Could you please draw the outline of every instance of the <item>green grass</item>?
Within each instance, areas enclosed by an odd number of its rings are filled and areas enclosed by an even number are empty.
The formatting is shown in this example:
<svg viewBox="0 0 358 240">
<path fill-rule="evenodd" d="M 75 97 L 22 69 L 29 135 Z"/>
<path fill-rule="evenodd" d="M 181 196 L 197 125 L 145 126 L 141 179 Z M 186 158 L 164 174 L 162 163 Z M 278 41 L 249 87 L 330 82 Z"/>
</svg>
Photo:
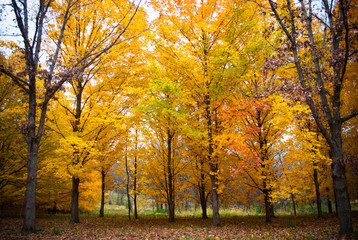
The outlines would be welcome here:
<svg viewBox="0 0 358 240">
<path fill-rule="evenodd" d="M 250 208 L 221 208 L 219 212 L 221 217 L 231 217 L 254 216 L 265 216 L 265 213 L 260 206 L 254 206 Z M 190 208 L 187 210 L 176 208 L 175 216 L 180 217 L 191 218 L 201 218 L 202 214 L 202 211 L 200 207 L 196 208 Z M 105 204 L 105 214 L 114 215 L 118 215 L 122 216 L 124 215 L 128 215 L 128 209 L 124 206 L 113 205 Z M 140 205 L 138 214 L 142 216 L 151 216 L 149 217 L 158 216 L 167 216 L 165 209 L 161 209 L 157 210 L 149 207 L 143 209 Z M 314 207 L 314 211 L 310 211 L 310 206 L 302 206 L 297 209 L 297 215 L 316 215 L 316 210 Z M 280 208 L 275 208 L 275 216 L 293 216 L 293 210 L 289 209 L 285 210 Z M 212 217 L 212 209 L 209 207 L 207 210 L 208 217 Z M 99 208 L 97 208 L 91 212 L 94 213 L 99 213 Z M 323 208 L 323 212 L 327 214 L 327 210 Z"/>
<path fill-rule="evenodd" d="M 220 217 L 232 217 L 255 216 L 262 217 L 266 215 L 257 205 L 249 209 L 237 208 L 220 209 Z M 122 206 L 111 204 L 105 204 L 105 208 L 104 213 L 105 216 L 128 216 L 128 210 L 126 206 Z M 200 208 L 193 208 L 186 210 L 176 208 L 175 217 L 188 218 L 201 218 L 202 212 Z M 139 207 L 138 214 L 139 216 L 154 217 L 166 217 L 167 215 L 165 209 L 159 209 L 159 210 L 148 207 L 143 209 L 140 205 Z M 309 211 L 309 206 L 303 206 L 297 210 L 297 215 L 316 215 L 315 211 Z M 285 211 L 286 210 L 275 208 L 275 216 L 292 216 L 294 212 L 289 209 Z M 88 214 L 95 215 L 99 215 L 99 207 L 98 207 Z M 212 208 L 207 208 L 207 214 L 209 218 L 212 217 Z M 130 215 L 134 216 L 133 210 Z"/>
</svg>

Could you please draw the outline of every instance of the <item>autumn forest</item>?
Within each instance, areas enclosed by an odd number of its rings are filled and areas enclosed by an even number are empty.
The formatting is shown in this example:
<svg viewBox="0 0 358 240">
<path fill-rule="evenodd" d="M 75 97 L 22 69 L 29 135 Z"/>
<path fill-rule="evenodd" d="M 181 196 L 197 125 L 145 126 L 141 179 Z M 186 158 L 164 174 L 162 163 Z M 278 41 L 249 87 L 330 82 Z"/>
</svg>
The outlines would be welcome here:
<svg viewBox="0 0 358 240">
<path fill-rule="evenodd" d="M 338 227 L 334 231 L 342 236 L 357 236 L 358 170 L 358 3 L 353 0 L 153 0 L 149 1 L 139 0 L 6 0 L 0 6 L 0 214 L 5 223 L 7 214 L 15 211 L 20 220 L 22 233 L 39 233 L 38 223 L 44 214 L 65 214 L 69 226 L 81 223 L 82 214 L 95 213 L 98 222 L 109 214 L 105 209 L 121 202 L 128 220 L 139 219 L 145 211 L 162 211 L 167 222 L 175 224 L 183 220 L 179 212 L 199 211 L 198 221 L 210 220 L 210 226 L 218 230 L 230 225 L 221 213 L 229 210 L 233 212 L 260 211 L 260 224 L 272 224 L 283 212 L 294 217 L 307 213 L 304 209 L 310 206 L 313 221 L 326 218 L 327 212 Z M 290 237 L 285 232 L 273 238 Z M 183 235 L 181 239 L 215 239 L 211 238 L 188 238 Z M 253 219 L 239 221 L 246 225 Z"/>
</svg>

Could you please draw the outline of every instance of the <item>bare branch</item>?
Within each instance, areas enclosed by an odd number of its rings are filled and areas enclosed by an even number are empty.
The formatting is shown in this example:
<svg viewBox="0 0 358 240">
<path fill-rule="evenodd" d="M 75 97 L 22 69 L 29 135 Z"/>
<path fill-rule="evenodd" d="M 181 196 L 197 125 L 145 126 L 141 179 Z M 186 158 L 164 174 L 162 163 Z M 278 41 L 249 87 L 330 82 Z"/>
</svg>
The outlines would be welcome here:
<svg viewBox="0 0 358 240">
<path fill-rule="evenodd" d="M 58 55 L 61 48 L 61 46 L 67 22 L 69 20 L 70 16 L 69 14 L 72 7 L 72 0 L 69 0 L 66 10 L 61 28 L 60 34 L 57 42 L 56 47 L 55 53 L 50 66 L 49 76 L 51 77 L 53 75 L 56 63 L 57 63 Z M 52 79 L 48 79 L 48 84 L 51 85 L 51 80 Z M 61 85 L 63 84 L 62 82 Z M 58 89 L 60 86 L 57 88 Z"/>
<path fill-rule="evenodd" d="M 358 111 L 355 111 L 353 112 L 347 116 L 342 118 L 341 118 L 340 122 L 343 123 L 353 118 L 358 116 Z"/>
<path fill-rule="evenodd" d="M 29 91 L 29 84 L 9 71 L 5 69 L 1 66 L 0 67 L 0 72 L 4 73 L 5 74 L 11 78 L 15 84 L 22 88 L 27 94 L 31 93 Z"/>
<path fill-rule="evenodd" d="M 280 25 L 282 29 L 285 33 L 288 38 L 293 45 L 295 42 L 292 35 L 291 35 L 286 26 L 283 22 L 281 18 L 276 9 L 276 7 L 277 3 L 276 3 L 271 0 L 269 0 L 269 1 L 271 8 L 271 9 L 275 15 L 276 18 Z"/>
</svg>

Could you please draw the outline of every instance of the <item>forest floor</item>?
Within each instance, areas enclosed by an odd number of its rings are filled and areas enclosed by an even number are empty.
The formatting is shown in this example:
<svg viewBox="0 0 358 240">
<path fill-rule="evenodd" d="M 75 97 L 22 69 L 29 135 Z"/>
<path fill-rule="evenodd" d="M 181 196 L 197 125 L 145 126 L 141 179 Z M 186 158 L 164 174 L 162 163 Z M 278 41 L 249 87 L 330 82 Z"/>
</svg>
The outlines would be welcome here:
<svg viewBox="0 0 358 240">
<path fill-rule="evenodd" d="M 225 217 L 221 218 L 222 227 L 212 227 L 212 219 L 188 218 L 181 217 L 176 219 L 174 223 L 169 223 L 166 217 L 141 217 L 138 219 L 129 221 L 127 216 L 112 215 L 101 218 L 93 214 L 80 215 L 80 223 L 76 224 L 69 224 L 69 214 L 57 214 L 55 215 L 43 215 L 38 217 L 37 222 L 37 233 L 33 234 L 25 235 L 21 233 L 22 222 L 22 218 L 4 217 L 0 217 L 0 239 L 133 239 L 206 239 L 204 240 L 215 239 L 340 239 L 338 233 L 339 228 L 337 216 L 331 215 L 325 215 L 323 219 L 319 219 L 315 216 L 311 215 L 293 216 L 281 216 L 273 218 L 272 223 L 265 223 L 265 218 L 261 216 Z M 352 237 L 344 239 L 358 239 L 358 217 L 354 216 L 353 220 L 355 233 Z"/>
</svg>

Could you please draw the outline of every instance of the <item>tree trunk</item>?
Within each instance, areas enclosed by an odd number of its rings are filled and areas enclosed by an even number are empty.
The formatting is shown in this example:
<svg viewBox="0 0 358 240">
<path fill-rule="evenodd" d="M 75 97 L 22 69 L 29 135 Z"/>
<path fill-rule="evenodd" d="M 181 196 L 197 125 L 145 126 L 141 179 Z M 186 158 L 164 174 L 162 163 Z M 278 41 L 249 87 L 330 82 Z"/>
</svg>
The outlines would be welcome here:
<svg viewBox="0 0 358 240">
<path fill-rule="evenodd" d="M 294 212 L 294 216 L 298 215 L 297 214 L 296 210 L 296 206 L 294 198 L 294 196 L 291 192 L 291 198 Z"/>
<path fill-rule="evenodd" d="M 101 173 L 102 179 L 101 195 L 101 200 L 100 213 L 100 217 L 104 217 L 104 212 L 105 196 L 105 173 L 102 169 Z"/>
<path fill-rule="evenodd" d="M 135 151 L 134 168 L 134 180 L 133 184 L 134 196 L 134 215 L 135 219 L 138 219 L 137 204 L 137 170 L 138 166 L 137 162 L 138 162 L 137 156 L 138 146 L 137 129 L 136 132 L 136 137 L 135 141 L 136 141 L 135 149 L 136 153 Z"/>
<path fill-rule="evenodd" d="M 207 95 L 205 96 L 206 110 L 207 127 L 208 131 L 208 138 L 209 142 L 208 147 L 208 160 L 210 167 L 210 176 L 212 192 L 212 200 L 213 220 L 213 224 L 216 228 L 220 226 L 219 203 L 219 195 L 217 191 L 218 186 L 218 182 L 217 175 L 218 167 L 213 158 L 213 139 L 212 120 L 210 108 L 211 103 L 210 98 L 211 97 Z"/>
<path fill-rule="evenodd" d="M 37 171 L 37 162 L 38 144 L 35 138 L 30 139 L 30 143 L 28 149 L 28 168 L 26 188 L 25 197 L 25 205 L 24 214 L 23 231 L 30 233 L 36 233 L 36 193 Z"/>
<path fill-rule="evenodd" d="M 79 178 L 72 176 L 72 192 L 71 213 L 71 217 L 70 222 L 73 223 L 79 223 L 79 185 L 80 181 Z M 80 132 L 79 128 L 81 117 L 82 110 L 81 105 L 83 89 L 80 79 L 80 78 L 73 82 L 76 83 L 75 87 L 77 91 L 75 95 L 76 100 L 75 101 L 75 123 L 73 128 L 73 132 Z M 75 165 L 80 163 L 79 153 L 78 150 L 75 150 L 73 155 L 74 155 L 75 162 L 72 163 Z M 82 164 L 84 164 L 83 161 Z"/>
<path fill-rule="evenodd" d="M 212 189 L 212 200 L 213 218 L 213 223 L 215 227 L 219 227 L 220 225 L 219 205 L 219 195 L 217 191 L 218 186 L 217 181 L 217 175 L 216 177 L 217 170 L 218 170 L 216 165 L 214 164 L 210 164 L 210 171 L 214 174 L 210 174 L 211 183 Z"/>
<path fill-rule="evenodd" d="M 127 151 L 127 147 L 126 145 L 125 161 L 125 165 L 127 178 L 126 189 L 127 196 L 128 210 L 128 218 L 130 222 L 131 219 L 131 206 L 129 190 L 129 183 L 130 179 L 129 177 L 128 160 Z"/>
<path fill-rule="evenodd" d="M 269 193 L 267 189 L 264 189 L 264 196 L 265 212 L 265 221 L 269 223 L 270 221 L 271 223 L 271 219 L 270 202 Z"/>
<path fill-rule="evenodd" d="M 333 185 L 334 201 L 335 205 L 335 209 L 336 213 L 338 213 L 337 202 L 336 192 L 334 187 L 334 183 Z M 332 177 L 333 175 L 334 167 L 333 160 L 332 160 L 331 169 Z M 332 151 L 333 150 L 329 151 L 329 156 L 331 159 L 333 159 L 332 155 Z"/>
<path fill-rule="evenodd" d="M 313 173 L 315 188 L 316 196 L 316 200 L 317 210 L 318 218 L 322 218 L 322 208 L 320 192 L 319 187 L 318 172 L 317 167 L 318 169 L 318 162 L 315 160 L 313 160 L 314 173 Z M 313 152 L 317 154 L 319 150 L 315 147 L 313 150 Z M 316 135 L 317 137 L 317 141 L 319 141 L 319 131 L 318 130 Z"/>
<path fill-rule="evenodd" d="M 208 219 L 207 212 L 207 199 L 205 191 L 205 176 L 203 166 L 204 168 L 204 161 L 201 160 L 199 163 L 200 165 L 196 167 L 200 169 L 200 179 L 198 183 L 199 197 L 201 207 L 202 211 L 202 219 Z"/>
<path fill-rule="evenodd" d="M 36 233 L 36 194 L 37 172 L 37 160 L 38 156 L 39 140 L 36 136 L 36 80 L 33 76 L 30 87 L 31 93 L 29 96 L 28 121 L 27 131 L 28 157 L 28 162 L 27 177 L 25 197 L 24 210 L 24 218 L 22 231 L 29 233 Z"/>
<path fill-rule="evenodd" d="M 174 181 L 172 161 L 172 141 L 173 133 L 172 135 L 169 129 L 167 131 L 167 146 L 168 150 L 167 155 L 167 164 L 168 184 L 168 196 L 169 216 L 169 222 L 174 222 L 175 216 L 175 211 L 174 192 Z"/>
<path fill-rule="evenodd" d="M 202 219 L 208 219 L 207 212 L 207 200 L 205 192 L 205 187 L 203 183 L 199 183 L 199 193 L 200 201 L 202 212 Z"/>
<path fill-rule="evenodd" d="M 270 202 L 269 208 L 270 210 L 270 217 L 273 218 L 275 217 L 274 210 L 274 205 L 271 197 L 269 198 Z"/>
<path fill-rule="evenodd" d="M 332 207 L 332 203 L 329 196 L 329 189 L 327 186 L 326 190 L 327 194 L 326 196 L 327 200 L 328 213 L 332 214 L 333 212 Z"/>
<path fill-rule="evenodd" d="M 168 207 L 169 205 L 169 222 L 174 222 L 175 220 L 175 203 L 173 199 L 169 202 Z"/>
<path fill-rule="evenodd" d="M 342 146 L 340 143 L 340 147 L 332 148 L 333 174 L 332 172 L 333 181 L 336 197 L 337 207 L 337 211 L 340 224 L 340 229 L 339 233 L 342 235 L 351 235 L 353 232 L 352 222 L 351 207 L 350 203 L 345 172 L 345 168 L 343 156 Z"/>
<path fill-rule="evenodd" d="M 80 179 L 75 177 L 72 177 L 72 192 L 71 211 L 71 216 L 70 223 L 79 223 L 79 187 Z"/>
<path fill-rule="evenodd" d="M 328 213 L 332 214 L 333 212 L 332 208 L 332 204 L 331 199 L 330 201 L 328 194 L 327 196 L 327 201 Z"/>
<path fill-rule="evenodd" d="M 136 185 L 136 179 L 135 177 L 134 190 L 134 203 L 133 201 L 134 205 L 134 215 L 135 219 L 138 219 L 138 215 L 137 204 L 137 200 Z"/>
<path fill-rule="evenodd" d="M 317 210 L 318 218 L 322 218 L 322 213 L 321 200 L 319 187 L 318 176 L 318 172 L 316 166 L 318 165 L 314 163 L 314 179 L 316 195 L 316 200 Z"/>
<path fill-rule="evenodd" d="M 117 198 L 116 205 L 120 205 L 120 194 L 118 189 L 117 191 Z"/>
</svg>

